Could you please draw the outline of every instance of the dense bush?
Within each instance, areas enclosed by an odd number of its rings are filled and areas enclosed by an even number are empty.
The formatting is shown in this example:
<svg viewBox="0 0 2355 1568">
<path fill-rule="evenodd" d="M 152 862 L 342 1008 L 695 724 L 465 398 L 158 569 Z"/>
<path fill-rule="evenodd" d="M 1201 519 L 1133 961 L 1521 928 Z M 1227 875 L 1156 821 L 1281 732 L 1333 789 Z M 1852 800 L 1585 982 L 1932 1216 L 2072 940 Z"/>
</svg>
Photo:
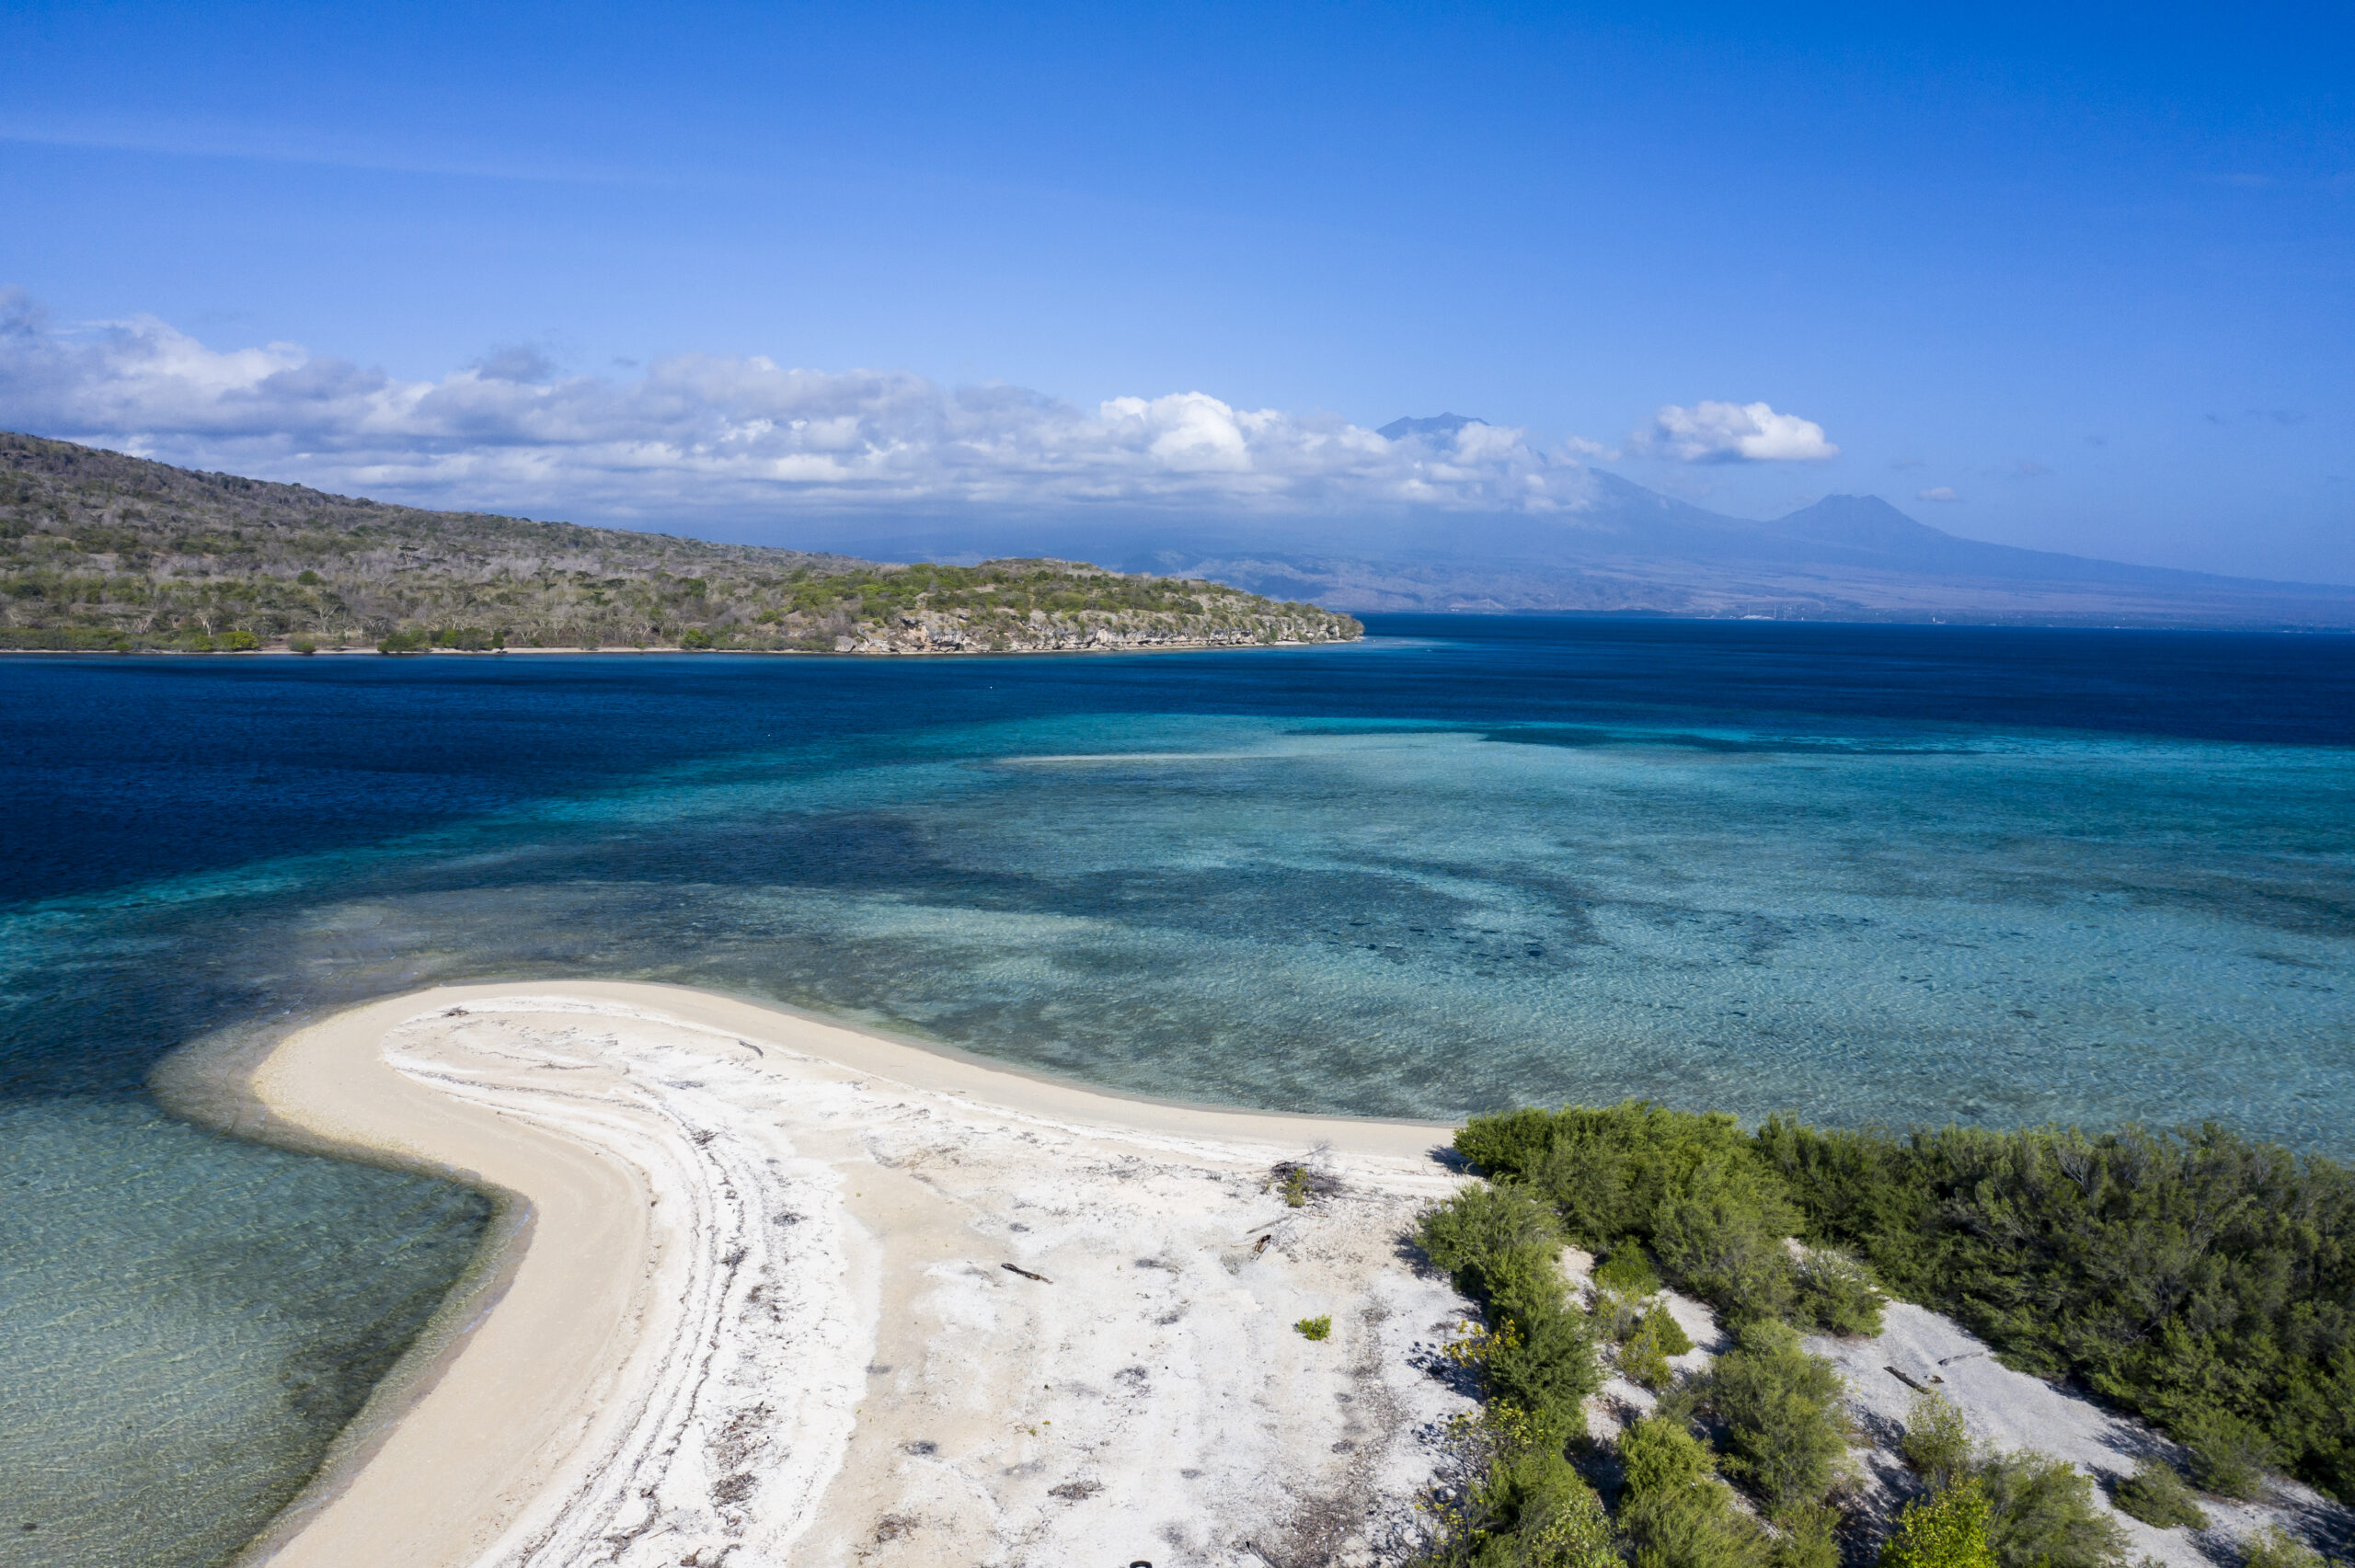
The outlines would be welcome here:
<svg viewBox="0 0 2355 1568">
<path fill-rule="evenodd" d="M 1895 1290 L 1958 1317 L 2018 1366 L 2042 1376 L 2076 1379 L 2186 1439 L 2229 1416 L 2259 1433 L 2294 1472 L 2345 1499 L 2355 1498 L 2355 1172 L 2209 1126 L 2173 1135 L 2130 1130 L 2098 1137 L 2051 1127 L 2007 1134 L 1956 1127 L 1908 1136 L 1829 1132 L 1771 1120 L 1755 1139 L 1756 1150 L 1806 1213 L 1809 1239 L 1855 1247 Z M 2239 1444 L 2243 1462 L 2261 1462 L 2257 1453 Z"/>
<path fill-rule="evenodd" d="M 1985 1533 L 1989 1549 L 2001 1568 L 2121 1568 L 2126 1561 L 2126 1537 L 2117 1522 L 2098 1502 L 2092 1481 L 2068 1462 L 2032 1453 L 1992 1455 L 1974 1467 L 1990 1505 Z"/>
<path fill-rule="evenodd" d="M 1545 1207 L 1517 1188 L 1485 1184 L 1471 1186 L 1425 1212 L 1419 1237 L 1426 1252 L 1482 1309 L 1491 1333 L 1482 1363 L 1489 1394 L 1526 1412 L 1545 1429 L 1564 1436 L 1584 1431 L 1583 1400 L 1600 1385 L 1601 1376 L 1588 1319 L 1571 1304 L 1557 1263 L 1560 1234 Z"/>
<path fill-rule="evenodd" d="M 2279 1461 L 2278 1450 L 2262 1429 L 2227 1411 L 2203 1409 L 2177 1423 L 2177 1434 L 2188 1448 L 2192 1476 L 2203 1489 L 2221 1496 L 2247 1500 L 2262 1495 L 2265 1471 Z"/>
<path fill-rule="evenodd" d="M 1974 1450 L 1961 1410 L 1936 1389 L 1918 1390 L 1909 1405 L 1899 1448 L 1907 1464 L 1924 1478 L 1934 1490 L 1944 1490 L 1967 1473 Z"/>
<path fill-rule="evenodd" d="M 1659 1293 L 1661 1288 L 1658 1276 L 1641 1249 L 1634 1246 L 1623 1246 L 1614 1252 L 1595 1269 L 1592 1278 L 1597 1287 L 1636 1301 L 1641 1301 Z"/>
<path fill-rule="evenodd" d="M 1669 1358 L 1691 1351 L 1694 1344 L 1662 1303 L 1656 1303 L 1636 1315 L 1620 1346 L 1618 1361 L 1623 1373 L 1640 1386 L 1658 1391 L 1668 1387 L 1674 1374 Z"/>
<path fill-rule="evenodd" d="M 1642 1243 L 1672 1283 L 1710 1301 L 1731 1322 L 1770 1316 L 1833 1333 L 1867 1333 L 1878 1311 L 1870 1280 L 1823 1252 L 1846 1248 L 1901 1295 L 1957 1317 L 2016 1366 L 2043 1377 L 2078 1380 L 2195 1446 L 2201 1484 L 2246 1487 L 2269 1459 L 2344 1500 L 2355 1500 L 2355 1172 L 2209 1127 L 2176 1134 L 1949 1128 L 1907 1135 L 1823 1131 L 1774 1118 L 1751 1138 L 1729 1116 L 1692 1115 L 1636 1102 L 1607 1109 L 1525 1110 L 1475 1119 L 1456 1139 L 1467 1158 L 1545 1196 L 1573 1240 L 1603 1250 Z M 1794 1262 L 1781 1243 L 1798 1233 L 1817 1253 Z"/>
<path fill-rule="evenodd" d="M 1773 1544 L 1756 1523 L 1738 1506 L 1729 1489 L 1717 1477 L 1714 1455 L 1676 1419 L 1657 1413 L 1632 1425 L 1619 1442 L 1625 1482 L 1617 1517 L 1636 1568 L 1768 1568 Z"/>
<path fill-rule="evenodd" d="M 1782 1183 L 1752 1154 L 1749 1139 L 1731 1116 L 1691 1115 L 1633 1102 L 1608 1109 L 1568 1107 L 1557 1114 L 1533 1108 L 1473 1120 L 1456 1135 L 1457 1150 L 1488 1172 L 1516 1179 L 1554 1204 L 1569 1236 L 1585 1245 L 1619 1252 L 1640 1242 L 1673 1284 L 1714 1304 L 1729 1318 L 1784 1315 L 1798 1298 L 1796 1271 L 1782 1241 L 1795 1232 L 1802 1218 L 1782 1191 Z"/>
<path fill-rule="evenodd" d="M 2326 1568 L 2326 1561 L 2319 1552 L 2276 1527 L 2244 1542 L 2243 1568 Z"/>
<path fill-rule="evenodd" d="M 1483 1267 L 1488 1260 L 1527 1246 L 1558 1249 L 1562 1230 L 1551 1209 L 1521 1187 L 1480 1182 L 1464 1187 L 1446 1201 L 1429 1207 L 1419 1219 L 1418 1241 L 1433 1263 L 1462 1281 Z M 1478 1297 L 1479 1291 L 1467 1285 L 1466 1293 Z"/>
<path fill-rule="evenodd" d="M 1788 1505 L 1773 1515 L 1775 1532 L 1769 1550 L 1769 1568 L 1839 1568 L 1844 1557 L 1837 1534 L 1841 1517 L 1839 1510 L 1824 1503 L 1803 1503 Z"/>
<path fill-rule="evenodd" d="M 2204 1530 L 2210 1521 L 2192 1490 L 2174 1468 L 2164 1461 L 2146 1458 L 2139 1461 L 2133 1473 L 2118 1482 L 2113 1491 L 2114 1505 L 2125 1514 L 2154 1528 L 2167 1528 L 2184 1526 Z"/>
<path fill-rule="evenodd" d="M 1816 1502 L 1825 1494 L 1846 1448 L 1847 1431 L 1838 1407 L 1843 1379 L 1829 1361 L 1802 1351 L 1793 1332 L 1782 1324 L 1761 1320 L 1746 1327 L 1735 1347 L 1719 1356 L 1696 1388 L 1700 1404 L 1723 1426 L 1724 1471 L 1771 1516 L 1797 1505 Z"/>
<path fill-rule="evenodd" d="M 1452 1516 L 1452 1528 L 1425 1562 L 1431 1568 L 1622 1568 L 1614 1546 L 1614 1533 L 1600 1499 L 1555 1445 L 1522 1443 L 1493 1464 Z"/>
<path fill-rule="evenodd" d="M 1558 1265 L 1562 1234 L 1550 1207 L 1517 1186 L 1482 1183 L 1468 1186 L 1422 1214 L 1418 1231 L 1422 1249 L 1483 1309 L 1487 1331 L 1455 1348 L 1453 1358 L 1477 1370 L 1488 1405 L 1480 1417 L 1458 1433 L 1471 1444 L 1474 1482 L 1460 1502 L 1442 1507 L 1439 1538 L 1427 1562 L 1459 1568 L 1606 1568 L 1611 1537 L 1600 1504 L 1564 1459 L 1563 1443 L 1584 1431 L 1584 1400 L 1602 1381 L 1589 1318 L 1572 1303 Z"/>
<path fill-rule="evenodd" d="M 1905 1506 L 1879 1557 L 1879 1568 L 1997 1568 L 1986 1537 L 1990 1505 L 1980 1481 L 1968 1478 Z"/>
<path fill-rule="evenodd" d="M 1614 1259 L 1648 1249 L 1672 1284 L 1711 1303 L 1730 1322 L 1769 1317 L 1843 1334 L 1878 1333 L 1881 1298 L 1860 1265 L 1838 1253 L 1795 1258 L 1786 1243 L 1804 1221 L 1779 1176 L 1756 1157 L 1752 1141 L 1730 1116 L 1682 1114 L 1642 1102 L 1606 1108 L 1528 1109 L 1474 1120 L 1456 1137 L 1457 1149 L 1483 1168 L 1523 1183 L 1554 1203 L 1569 1235 L 1585 1245 L 1610 1249 Z"/>
<path fill-rule="evenodd" d="M 1882 1327 L 1882 1309 L 1886 1301 L 1867 1270 L 1845 1253 L 1831 1247 L 1807 1250 L 1795 1260 L 1797 1292 L 1792 1319 L 1805 1329 L 1844 1338 L 1878 1335 Z"/>
</svg>

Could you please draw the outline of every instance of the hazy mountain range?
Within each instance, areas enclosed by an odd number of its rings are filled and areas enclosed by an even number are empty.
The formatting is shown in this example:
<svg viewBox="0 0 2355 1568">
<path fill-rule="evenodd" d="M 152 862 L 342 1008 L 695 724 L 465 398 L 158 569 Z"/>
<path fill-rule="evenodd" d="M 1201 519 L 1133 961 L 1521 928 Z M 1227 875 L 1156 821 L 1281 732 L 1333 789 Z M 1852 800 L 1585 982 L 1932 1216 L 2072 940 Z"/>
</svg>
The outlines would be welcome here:
<svg viewBox="0 0 2355 1568">
<path fill-rule="evenodd" d="M 1770 522 L 1725 517 L 1595 468 L 1582 509 L 1545 513 L 1431 513 L 1387 518 L 1281 521 L 1125 515 L 1086 519 L 934 520 L 896 532 L 866 523 L 859 551 L 891 557 L 963 558 L 1017 551 L 1090 559 L 1126 569 L 1214 578 L 1258 593 L 1352 611 L 1649 612 L 1678 615 L 2043 624 L 2355 627 L 2355 587 L 2278 582 L 2138 566 L 1968 540 L 1917 521 L 1878 496 L 1832 496 Z M 1451 414 L 1395 421 L 1379 430 L 1387 440 L 1423 440 L 1441 455 L 1473 418 Z"/>
<path fill-rule="evenodd" d="M 1768 522 L 1732 518 L 1668 497 L 1597 468 L 1556 467 L 1545 475 L 1557 495 L 1582 486 L 1578 506 L 1531 512 L 1440 510 L 1281 518 L 1136 509 L 883 517 L 874 511 L 782 514 L 759 531 L 795 550 L 705 543 L 666 534 L 384 507 L 257 481 L 203 475 L 65 443 L 6 437 L 16 521 L 0 517 L 0 545 L 102 549 L 134 513 L 175 539 L 198 525 L 186 507 L 236 509 L 230 497 L 285 496 L 274 509 L 298 519 L 326 501 L 402 534 L 404 552 L 354 577 L 374 584 L 388 570 L 410 592 L 427 561 L 491 542 L 511 555 L 523 547 L 508 535 L 532 532 L 532 558 L 587 548 L 616 564 L 605 576 L 660 573 L 680 580 L 761 569 L 844 572 L 879 560 L 972 564 L 996 557 L 1059 557 L 1127 572 L 1226 583 L 1247 593 L 1345 611 L 1637 613 L 1707 617 L 2355 629 L 2355 587 L 2276 582 L 2136 566 L 1967 540 L 1919 522 L 1876 496 L 1832 496 Z M 1387 441 L 1419 443 L 1435 468 L 1462 454 L 1479 419 L 1445 414 L 1396 421 L 1379 432 Z M 11 576 L 4 622 L 31 625 L 44 597 Z M 78 599 L 61 583 L 52 611 Z M 64 571 L 45 557 L 14 565 Z M 169 541 L 134 541 L 151 554 Z"/>
</svg>

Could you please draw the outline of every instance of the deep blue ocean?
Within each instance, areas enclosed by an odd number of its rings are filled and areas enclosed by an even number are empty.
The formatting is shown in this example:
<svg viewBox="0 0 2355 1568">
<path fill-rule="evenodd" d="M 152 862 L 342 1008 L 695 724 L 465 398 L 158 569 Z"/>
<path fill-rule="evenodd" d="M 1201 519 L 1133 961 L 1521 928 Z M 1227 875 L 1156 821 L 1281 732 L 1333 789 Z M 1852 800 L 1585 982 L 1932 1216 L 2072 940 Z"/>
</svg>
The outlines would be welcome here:
<svg viewBox="0 0 2355 1568">
<path fill-rule="evenodd" d="M 1213 654 L 894 661 L 699 656 L 0 658 L 0 1562 L 121 1567 L 222 1562 L 288 1497 L 470 1256 L 488 1213 L 478 1196 L 426 1180 L 238 1143 L 169 1120 L 142 1088 L 159 1055 L 207 1035 L 276 1031 L 365 997 L 445 980 L 586 975 L 661 979 L 790 1003 L 1138 1093 L 1293 1109 L 1440 1117 L 1522 1102 L 1660 1100 L 1835 1123 L 2219 1121 L 2305 1150 L 2355 1156 L 2355 641 L 2259 635 L 1377 616 L 1361 646 Z"/>
</svg>

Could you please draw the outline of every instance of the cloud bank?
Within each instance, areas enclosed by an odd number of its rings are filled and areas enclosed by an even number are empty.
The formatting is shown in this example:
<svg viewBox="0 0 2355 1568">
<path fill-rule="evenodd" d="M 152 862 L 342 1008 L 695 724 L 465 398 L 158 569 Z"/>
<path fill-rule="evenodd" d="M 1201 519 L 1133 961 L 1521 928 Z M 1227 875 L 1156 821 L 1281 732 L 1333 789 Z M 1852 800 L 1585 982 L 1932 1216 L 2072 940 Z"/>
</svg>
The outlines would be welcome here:
<svg viewBox="0 0 2355 1568">
<path fill-rule="evenodd" d="M 1090 410 L 1012 385 L 948 388 L 909 372 L 789 370 L 763 356 L 674 355 L 626 380 L 561 373 L 535 350 L 509 348 L 432 381 L 404 381 L 288 343 L 218 350 L 154 317 L 61 328 L 19 290 L 0 294 L 0 426 L 194 464 L 419 503 L 623 520 L 819 512 L 1072 509 L 1114 506 L 1301 515 L 1361 509 L 1545 512 L 1580 510 L 1591 483 L 1577 441 L 1540 446 L 1520 429 L 1488 426 L 1393 441 L 1337 418 L 1239 408 L 1201 392 L 1110 398 Z"/>
<path fill-rule="evenodd" d="M 1840 449 L 1827 440 L 1821 425 L 1794 415 L 1778 413 L 1763 401 L 1744 405 L 1704 400 L 1690 408 L 1672 405 L 1659 409 L 1653 430 L 1640 433 L 1633 443 L 1648 452 L 1689 463 L 1823 461 L 1838 456 Z"/>
</svg>

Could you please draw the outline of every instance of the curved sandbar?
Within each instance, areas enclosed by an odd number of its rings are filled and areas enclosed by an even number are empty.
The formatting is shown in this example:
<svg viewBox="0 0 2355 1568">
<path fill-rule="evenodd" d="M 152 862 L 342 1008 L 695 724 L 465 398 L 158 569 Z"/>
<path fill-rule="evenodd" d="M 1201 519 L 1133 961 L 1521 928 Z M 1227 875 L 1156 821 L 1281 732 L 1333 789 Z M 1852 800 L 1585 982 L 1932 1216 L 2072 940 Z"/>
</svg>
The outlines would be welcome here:
<svg viewBox="0 0 2355 1568">
<path fill-rule="evenodd" d="M 280 1565 L 680 1564 L 1289 1561 L 1304 1550 L 1356 1560 L 1408 1528 L 1411 1499 L 1440 1460 L 1434 1429 L 1465 1402 L 1423 1370 L 1432 1345 L 1465 1310 L 1449 1286 L 1406 1267 L 1396 1249 L 1415 1208 L 1456 1182 L 1431 1156 L 1447 1133 L 1431 1126 L 1242 1113 L 1121 1099 L 679 987 L 567 982 L 442 988 L 361 1007 L 288 1038 L 245 1085 L 262 1114 L 327 1142 L 385 1152 L 508 1191 L 522 1219 L 492 1288 L 408 1389 L 376 1401 L 346 1462 L 318 1482 L 248 1556 Z M 1317 1149 L 1340 1192 L 1295 1208 L 1268 1186 L 1269 1165 Z M 1328 1313 L 1332 1338 L 1309 1342 L 1293 1321 Z"/>
</svg>

